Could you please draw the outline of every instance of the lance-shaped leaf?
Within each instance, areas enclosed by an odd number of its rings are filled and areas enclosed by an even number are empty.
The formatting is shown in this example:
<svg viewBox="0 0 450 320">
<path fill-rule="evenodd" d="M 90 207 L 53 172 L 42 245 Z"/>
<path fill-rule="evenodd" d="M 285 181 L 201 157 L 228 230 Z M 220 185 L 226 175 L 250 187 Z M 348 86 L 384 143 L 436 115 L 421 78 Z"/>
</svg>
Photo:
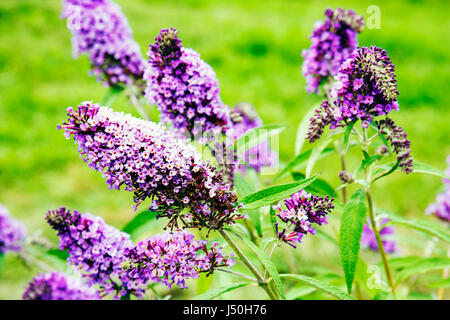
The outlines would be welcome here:
<svg viewBox="0 0 450 320">
<path fill-rule="evenodd" d="M 237 154 L 244 154 L 248 150 L 266 141 L 271 137 L 280 133 L 287 127 L 283 125 L 265 125 L 260 127 L 251 129 L 245 133 L 236 140 L 236 150 Z"/>
<path fill-rule="evenodd" d="M 247 282 L 237 282 L 239 283 L 234 283 L 224 286 L 217 288 L 215 288 L 207 292 L 197 296 L 192 299 L 195 300 L 211 300 L 227 292 L 246 286 L 253 283 Z"/>
<path fill-rule="evenodd" d="M 314 114 L 316 109 L 320 107 L 320 105 L 316 105 L 307 112 L 300 123 L 297 130 L 295 149 L 295 155 L 301 154 L 300 153 L 304 144 L 310 123 L 310 119 Z"/>
<path fill-rule="evenodd" d="M 248 183 L 241 174 L 237 173 L 234 176 L 234 184 L 239 197 L 244 197 L 256 191 L 254 186 Z M 250 209 L 244 211 L 249 217 L 255 228 L 257 232 L 260 237 L 262 236 L 262 231 L 260 211 L 259 209 Z"/>
<path fill-rule="evenodd" d="M 4 262 L 4 254 L 0 252 L 0 280 L 1 280 L 3 268 Z"/>
<path fill-rule="evenodd" d="M 323 150 L 336 138 L 336 133 L 335 135 L 331 135 L 326 138 L 322 141 L 313 149 L 310 157 L 309 157 L 307 165 L 305 175 L 306 173 L 306 177 L 310 177 L 313 168 L 315 164 L 319 158 Z"/>
<path fill-rule="evenodd" d="M 397 283 L 398 283 L 410 277 L 410 276 L 424 273 L 432 271 L 446 268 L 450 268 L 450 258 L 424 258 L 416 262 L 405 268 L 398 274 L 397 279 Z"/>
<path fill-rule="evenodd" d="M 325 180 L 321 179 L 316 179 L 315 181 L 308 186 L 308 187 L 304 189 L 309 192 L 318 193 L 331 196 L 334 196 L 335 192 L 334 188 L 329 185 Z M 294 180 L 298 181 L 306 178 L 306 175 L 302 173 L 298 172 L 292 172 L 291 174 Z"/>
<path fill-rule="evenodd" d="M 121 87 L 113 87 L 115 86 L 109 88 L 109 89 L 101 101 L 101 105 L 111 107 L 120 94 L 124 89 Z"/>
<path fill-rule="evenodd" d="M 359 255 L 360 245 L 360 241 L 365 220 L 366 207 L 365 198 L 365 194 L 363 190 L 358 190 L 350 199 L 344 207 L 343 213 L 341 221 L 339 243 L 341 256 L 348 292 L 351 293 L 354 276 Z"/>
<path fill-rule="evenodd" d="M 339 299 L 344 300 L 355 300 L 355 298 L 349 295 L 343 291 L 339 288 L 328 283 L 317 279 L 302 275 L 294 274 L 281 274 L 280 277 L 283 278 L 289 278 L 304 282 L 306 284 L 323 291 L 329 294 L 334 296 Z"/>
<path fill-rule="evenodd" d="M 261 262 L 262 263 L 273 280 L 276 287 L 282 299 L 285 300 L 286 298 L 283 286 L 278 272 L 276 268 L 270 258 L 257 246 L 250 240 L 235 233 L 235 234 L 246 243 L 246 244 L 258 257 Z"/>
<path fill-rule="evenodd" d="M 450 232 L 437 223 L 422 219 L 408 219 L 386 210 L 377 208 L 377 213 L 385 215 L 389 217 L 390 221 L 389 223 L 405 226 L 416 230 L 422 232 L 430 234 L 450 244 Z"/>
<path fill-rule="evenodd" d="M 312 152 L 311 150 L 308 150 L 304 152 L 297 156 L 286 165 L 274 179 L 273 181 L 275 182 L 282 178 L 283 176 L 293 170 L 295 170 L 302 169 L 307 163 L 310 156 Z M 336 151 L 337 150 L 333 147 L 328 147 L 324 149 L 323 149 L 319 156 L 319 160 Z"/>
<path fill-rule="evenodd" d="M 432 166 L 418 161 L 414 159 L 413 162 L 413 173 L 421 173 L 438 176 L 443 178 L 450 179 L 450 177 L 447 176 L 445 172 Z M 388 164 L 379 165 L 376 167 L 382 168 L 388 170 L 394 167 L 396 171 L 400 168 L 397 166 L 395 166 L 395 163 L 390 163 Z"/>
<path fill-rule="evenodd" d="M 131 239 L 134 240 L 140 236 L 145 230 L 145 226 L 152 222 L 151 221 L 155 220 L 156 216 L 156 213 L 148 210 L 146 210 L 136 215 L 122 230 L 124 232 L 130 234 Z"/>
<path fill-rule="evenodd" d="M 257 208 L 277 202 L 305 188 L 311 184 L 320 174 L 319 173 L 310 178 L 290 183 L 268 187 L 268 188 L 255 192 L 246 196 L 240 200 L 244 205 L 244 209 L 253 209 Z"/>
</svg>

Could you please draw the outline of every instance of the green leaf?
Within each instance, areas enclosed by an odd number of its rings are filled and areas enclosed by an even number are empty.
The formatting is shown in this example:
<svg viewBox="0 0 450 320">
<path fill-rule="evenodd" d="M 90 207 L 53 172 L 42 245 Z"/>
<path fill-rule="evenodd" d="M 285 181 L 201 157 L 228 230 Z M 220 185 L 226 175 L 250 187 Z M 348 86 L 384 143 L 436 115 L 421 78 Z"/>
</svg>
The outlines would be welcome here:
<svg viewBox="0 0 450 320">
<path fill-rule="evenodd" d="M 124 89 L 125 88 L 119 87 L 113 87 L 115 86 L 109 88 L 109 89 L 101 101 L 101 105 L 111 107 L 114 103 L 114 102 L 118 97 L 120 94 Z"/>
<path fill-rule="evenodd" d="M 330 135 L 319 143 L 316 147 L 312 149 L 312 152 L 310 157 L 309 157 L 307 165 L 305 175 L 306 173 L 306 177 L 310 177 L 313 168 L 315 164 L 319 158 L 324 149 L 335 139 L 335 135 Z"/>
<path fill-rule="evenodd" d="M 359 255 L 360 241 L 365 220 L 366 207 L 365 198 L 365 194 L 363 190 L 358 190 L 350 199 L 345 206 L 341 221 L 339 243 L 343 269 L 344 269 L 348 292 L 351 293 L 354 276 Z"/>
<path fill-rule="evenodd" d="M 310 118 L 314 115 L 315 111 L 321 105 L 316 105 L 307 112 L 300 123 L 297 130 L 295 149 L 295 155 L 301 154 L 300 153 L 303 147 L 310 122 Z"/>
<path fill-rule="evenodd" d="M 213 289 L 203 294 L 197 296 L 192 299 L 193 300 L 211 300 L 225 293 L 251 284 L 250 282 L 240 282 L 236 283 L 232 283 L 232 284 Z"/>
<path fill-rule="evenodd" d="M 377 213 L 387 215 L 391 221 L 389 222 L 393 224 L 401 225 L 423 232 L 430 234 L 450 244 L 450 233 L 447 229 L 443 228 L 440 224 L 426 220 L 420 219 L 407 219 L 386 210 L 381 209 L 377 208 Z"/>
<path fill-rule="evenodd" d="M 255 192 L 255 187 L 248 183 L 241 174 L 235 172 L 234 179 L 234 184 L 239 197 L 244 197 L 249 194 Z M 262 235 L 261 217 L 259 209 L 252 209 L 248 210 L 244 210 L 247 215 L 248 215 L 256 230 L 259 237 L 263 236 Z"/>
<path fill-rule="evenodd" d="M 303 286 L 299 287 L 296 287 L 290 290 L 287 294 L 287 300 L 295 300 L 307 295 L 308 295 L 316 291 L 317 289 L 313 287 L 309 286 Z"/>
<path fill-rule="evenodd" d="M 280 277 L 283 278 L 289 278 L 301 281 L 313 287 L 323 291 L 338 298 L 342 300 L 355 300 L 355 298 L 349 295 L 337 287 L 330 284 L 324 281 L 318 280 L 307 276 L 294 274 L 281 274 Z"/>
<path fill-rule="evenodd" d="M 397 284 L 413 275 L 421 274 L 432 271 L 446 268 L 450 268 L 450 258 L 424 258 L 416 262 L 405 268 L 398 274 L 397 279 Z"/>
<path fill-rule="evenodd" d="M 382 158 L 382 156 L 380 155 L 374 155 L 370 156 L 366 153 L 368 152 L 363 151 L 364 155 L 364 158 L 360 166 L 357 170 L 357 174 L 358 173 L 367 168 L 373 163 L 378 160 Z"/>
<path fill-rule="evenodd" d="M 425 285 L 429 288 L 450 288 L 450 278 L 448 278 L 436 282 L 432 282 L 432 283 Z"/>
<path fill-rule="evenodd" d="M 156 219 L 156 213 L 148 210 L 146 210 L 138 214 L 126 225 L 122 228 L 122 231 L 126 233 L 130 234 L 131 239 L 134 240 L 140 236 L 145 230 L 145 226 L 146 226 L 152 221 Z"/>
<path fill-rule="evenodd" d="M 435 168 L 430 165 L 420 162 L 414 159 L 413 162 L 413 173 L 421 173 L 438 176 L 443 178 L 450 179 L 450 177 L 448 177 L 444 171 Z M 376 166 L 387 170 L 388 170 L 394 167 L 396 163 L 389 163 L 387 164 L 380 165 Z M 399 169 L 398 166 L 394 169 L 397 170 Z"/>
<path fill-rule="evenodd" d="M 272 278 L 277 289 L 280 294 L 281 297 L 284 301 L 286 298 L 283 286 L 278 272 L 271 260 L 264 252 L 251 241 L 248 239 L 244 237 L 240 237 L 252 251 L 254 251 Z"/>
<path fill-rule="evenodd" d="M 53 249 L 51 249 L 47 251 L 48 254 L 56 257 L 64 261 L 66 261 L 69 256 L 67 250 Z"/>
<path fill-rule="evenodd" d="M 312 152 L 312 150 L 308 150 L 297 156 L 286 165 L 281 171 L 274 179 L 274 182 L 280 179 L 287 173 L 292 170 L 299 169 L 303 168 L 306 165 L 309 158 Z M 319 156 L 319 160 L 323 158 L 329 154 L 336 151 L 334 147 L 329 147 L 327 148 L 326 148 L 321 152 Z"/>
<path fill-rule="evenodd" d="M 319 193 L 321 194 L 333 196 L 335 193 L 335 191 L 325 180 L 321 179 L 317 179 L 307 187 L 305 189 L 306 191 L 314 193 Z M 302 173 L 298 172 L 292 172 L 291 174 L 294 180 L 296 181 L 300 180 L 305 179 L 306 175 Z"/>
<path fill-rule="evenodd" d="M 271 225 L 272 225 L 273 232 L 275 237 L 277 237 L 276 226 L 276 215 L 275 211 L 272 206 L 270 206 L 270 210 L 269 212 Z"/>
<path fill-rule="evenodd" d="M 331 243 L 335 245 L 339 245 L 337 240 L 327 233 L 320 229 L 317 229 L 316 231 L 318 236 L 319 236 L 325 239 Z"/>
<path fill-rule="evenodd" d="M 213 281 L 213 277 L 211 276 L 206 276 L 205 273 L 201 273 L 203 274 L 200 274 L 198 279 L 197 280 L 197 293 L 198 295 L 206 293 L 211 287 L 212 281 Z"/>
<path fill-rule="evenodd" d="M 414 160 L 413 164 L 414 164 L 413 168 L 413 172 L 419 173 L 423 173 L 437 176 L 445 178 L 450 179 L 450 177 L 448 177 L 444 171 L 440 170 L 435 168 L 430 165 Z"/>
<path fill-rule="evenodd" d="M 4 262 L 4 255 L 1 251 L 0 253 L 0 281 L 2 277 L 2 274 Z"/>
<path fill-rule="evenodd" d="M 310 178 L 290 183 L 268 187 L 268 188 L 255 192 L 244 197 L 241 201 L 244 205 L 244 209 L 253 209 L 257 208 L 277 202 L 291 195 L 300 190 L 305 188 L 313 182 L 321 174 L 317 174 Z"/>
<path fill-rule="evenodd" d="M 237 154 L 244 154 L 248 150 L 267 140 L 274 135 L 278 134 L 284 130 L 287 127 L 283 125 L 265 125 L 260 127 L 249 130 L 235 141 L 236 145 L 236 150 Z"/>
<path fill-rule="evenodd" d="M 357 120 L 354 120 L 348 124 L 345 131 L 344 136 L 343 142 L 342 151 L 344 154 L 347 153 L 348 149 L 348 144 L 351 132 Z"/>
</svg>

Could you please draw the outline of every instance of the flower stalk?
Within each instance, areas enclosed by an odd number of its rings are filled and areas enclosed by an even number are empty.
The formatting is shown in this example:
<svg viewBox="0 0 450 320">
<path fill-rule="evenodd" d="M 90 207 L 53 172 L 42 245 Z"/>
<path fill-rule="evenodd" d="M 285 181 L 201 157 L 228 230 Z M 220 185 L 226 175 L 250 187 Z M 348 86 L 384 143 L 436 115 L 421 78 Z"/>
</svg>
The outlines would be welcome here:
<svg viewBox="0 0 450 320">
<path fill-rule="evenodd" d="M 223 229 L 218 230 L 222 236 L 227 242 L 239 257 L 241 260 L 246 266 L 255 276 L 259 286 L 261 286 L 272 300 L 279 300 L 279 299 L 276 294 L 273 293 L 270 289 L 268 285 L 268 283 L 254 266 L 251 262 L 240 249 L 237 245 L 228 235 Z"/>
</svg>

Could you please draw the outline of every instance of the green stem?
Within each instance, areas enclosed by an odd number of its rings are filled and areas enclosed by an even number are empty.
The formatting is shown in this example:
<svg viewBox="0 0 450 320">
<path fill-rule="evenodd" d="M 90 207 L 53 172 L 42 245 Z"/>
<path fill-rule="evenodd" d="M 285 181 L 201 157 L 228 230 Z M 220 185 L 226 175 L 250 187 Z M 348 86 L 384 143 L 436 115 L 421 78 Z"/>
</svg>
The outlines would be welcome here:
<svg viewBox="0 0 450 320">
<path fill-rule="evenodd" d="M 133 91 L 134 92 L 130 92 L 129 97 L 131 102 L 141 116 L 143 118 L 146 120 L 150 120 L 150 119 L 143 106 L 140 100 L 140 97 Z"/>
<path fill-rule="evenodd" d="M 373 231 L 377 242 L 378 250 L 380 254 L 384 266 L 385 272 L 395 300 L 396 297 L 395 286 L 390 269 L 388 260 L 377 225 L 376 224 L 373 199 L 369 187 L 366 191 L 367 201 L 368 199 L 369 215 Z"/>
<path fill-rule="evenodd" d="M 341 166 L 342 170 L 342 171 L 346 171 L 345 155 L 343 149 L 340 153 Z M 342 189 L 342 193 L 343 203 L 345 204 L 347 201 L 347 196 L 346 189 L 345 185 Z"/>
<path fill-rule="evenodd" d="M 258 237 L 255 235 L 254 228 L 252 228 L 248 220 L 249 219 L 243 219 L 244 221 L 244 225 L 246 228 L 250 236 L 250 240 L 257 245 L 259 245 L 258 242 Z"/>
<path fill-rule="evenodd" d="M 388 260 L 381 237 L 380 232 L 377 226 L 375 216 L 375 207 L 370 188 L 371 174 L 371 165 L 370 167 L 365 169 L 366 177 L 368 185 L 365 191 L 368 203 L 369 212 L 369 216 L 371 223 L 373 232 L 374 232 L 376 240 L 379 253 L 384 266 L 384 268 L 394 299 L 396 299 L 395 285 L 392 276 Z M 363 127 L 363 137 L 362 146 L 363 150 L 368 153 L 369 149 L 369 143 L 367 136 L 367 129 Z"/>
<path fill-rule="evenodd" d="M 232 248 L 246 266 L 255 276 L 259 286 L 261 286 L 272 300 L 278 300 L 278 297 L 269 289 L 267 281 L 265 280 L 259 272 L 250 261 L 233 241 L 224 230 L 219 230 L 219 231 L 222 236 Z"/>
<path fill-rule="evenodd" d="M 151 286 L 150 288 L 153 293 L 157 299 L 158 300 L 162 300 L 162 297 L 157 291 L 154 287 L 155 286 Z"/>
</svg>

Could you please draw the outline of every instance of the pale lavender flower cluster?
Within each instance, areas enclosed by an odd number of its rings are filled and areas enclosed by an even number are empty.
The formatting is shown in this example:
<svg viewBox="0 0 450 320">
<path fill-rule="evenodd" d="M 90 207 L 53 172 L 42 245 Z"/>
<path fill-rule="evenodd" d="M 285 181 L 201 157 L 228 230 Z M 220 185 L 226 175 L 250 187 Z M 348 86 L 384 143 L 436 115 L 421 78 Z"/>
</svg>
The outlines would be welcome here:
<svg viewBox="0 0 450 320">
<path fill-rule="evenodd" d="M 79 54 L 87 53 L 91 61 L 92 69 L 98 80 L 109 86 L 119 86 L 137 84 L 142 86 L 143 82 L 144 61 L 137 43 L 133 40 L 132 31 L 125 16 L 123 14 L 120 6 L 109 0 L 64 0 L 63 5 L 62 18 L 67 19 L 67 25 L 72 35 L 73 54 L 76 58 Z"/>
<path fill-rule="evenodd" d="M 327 222 L 327 214 L 331 212 L 334 208 L 333 199 L 328 196 L 324 197 L 314 196 L 303 190 L 301 190 L 273 207 L 276 213 L 276 215 L 285 225 L 280 228 L 278 222 L 276 222 L 276 230 L 278 239 L 283 241 L 295 248 L 295 243 L 301 243 L 303 236 L 309 233 L 314 235 L 316 232 L 312 225 L 314 224 L 321 225 Z"/>
<path fill-rule="evenodd" d="M 158 217 L 170 218 L 169 227 L 177 229 L 180 222 L 185 227 L 219 229 L 234 222 L 241 217 L 237 210 L 239 206 L 236 194 L 230 190 L 230 186 L 223 182 L 223 178 L 210 163 L 202 161 L 201 157 L 193 148 L 178 140 L 161 126 L 155 123 L 136 118 L 128 114 L 115 112 L 109 108 L 88 102 L 84 102 L 75 110 L 68 108 L 69 119 L 58 128 L 64 128 L 67 139 L 72 135 L 85 162 L 93 169 L 102 172 L 110 188 L 120 189 L 123 184 L 126 190 L 134 192 L 136 206 L 149 197 L 152 201 L 149 210 L 158 212 Z"/>
<path fill-rule="evenodd" d="M 314 92 L 318 93 L 320 84 L 327 80 L 336 76 L 341 65 L 350 55 L 358 45 L 357 35 L 364 28 L 363 17 L 356 15 L 354 11 L 350 10 L 346 11 L 340 8 L 333 10 L 328 8 L 325 12 L 325 21 L 319 21 L 315 24 L 311 37 L 311 48 L 303 50 L 302 55 L 304 59 L 302 70 L 303 74 L 306 78 L 307 84 L 306 90 L 310 93 Z"/>
<path fill-rule="evenodd" d="M 171 123 L 176 131 L 182 135 L 188 134 L 190 138 L 205 142 L 214 139 L 214 135 L 223 133 L 230 127 L 230 113 L 228 108 L 222 101 L 219 94 L 219 87 L 214 70 L 205 62 L 201 59 L 199 54 L 193 50 L 182 47 L 181 42 L 177 35 L 177 30 L 172 28 L 161 30 L 159 34 L 155 39 L 155 43 L 150 45 L 150 49 L 148 53 L 149 61 L 143 77 L 147 83 L 146 96 L 150 104 L 156 104 L 161 112 L 161 122 Z M 208 137 L 201 136 L 206 132 Z"/>
<path fill-rule="evenodd" d="M 46 220 L 53 229 L 57 231 L 60 238 L 59 248 L 68 252 L 68 263 L 72 264 L 78 267 L 86 279 L 88 285 L 93 285 L 98 284 L 104 293 L 125 296 L 131 293 L 139 296 L 143 292 L 126 274 L 121 265 L 125 257 L 126 250 L 132 248 L 133 244 L 128 234 L 120 231 L 113 227 L 106 224 L 102 218 L 91 215 L 90 213 L 82 214 L 76 210 L 72 212 L 63 207 L 58 210 L 49 211 L 46 216 Z"/>
<path fill-rule="evenodd" d="M 204 240 L 194 240 L 194 236 L 186 231 L 176 230 L 172 232 L 167 231 L 140 242 L 126 253 L 130 260 L 125 264 L 128 271 L 128 275 L 138 283 L 143 285 L 151 281 L 155 283 L 161 283 L 170 289 L 174 283 L 182 289 L 187 287 L 186 280 L 198 278 L 200 273 L 212 274 L 217 267 L 227 267 L 231 268 L 235 263 L 231 256 L 224 256 L 221 249 L 215 241 L 210 244 Z"/>
<path fill-rule="evenodd" d="M 380 222 L 379 229 L 380 227 L 379 233 L 382 240 L 383 247 L 386 253 L 393 253 L 397 252 L 397 242 L 388 239 L 395 233 L 395 228 L 391 226 L 382 226 L 389 222 L 389 219 L 383 218 Z M 369 225 L 365 224 L 363 228 L 361 239 L 361 245 L 365 246 L 374 251 L 378 251 L 378 247 L 376 239 L 375 234 Z"/>
<path fill-rule="evenodd" d="M 437 218 L 438 218 L 446 222 L 450 223 L 450 179 L 443 178 L 445 190 L 436 197 L 435 203 L 429 205 L 426 210 L 426 214 L 435 214 Z M 447 160 L 448 167 L 445 172 L 448 177 L 450 177 L 450 155 Z"/>
<path fill-rule="evenodd" d="M 4 254 L 10 251 L 20 251 L 22 247 L 26 232 L 24 225 L 19 221 L 11 217 L 7 208 L 0 204 L 0 254 Z"/>
<path fill-rule="evenodd" d="M 240 162 L 239 169 L 242 173 L 245 173 L 248 167 L 255 169 L 259 173 L 263 167 L 274 165 L 276 154 L 271 149 L 268 141 L 265 141 L 249 149 L 243 154 L 237 154 Z M 233 138 L 237 139 L 250 130 L 256 128 L 261 127 L 263 123 L 253 106 L 247 103 L 240 103 L 235 106 L 232 111 L 232 120 L 233 124 L 232 128 Z"/>
<path fill-rule="evenodd" d="M 52 273 L 39 274 L 29 283 L 22 297 L 25 300 L 97 300 L 101 299 L 98 291 L 84 284 L 78 279 L 59 272 L 50 272 Z"/>
<path fill-rule="evenodd" d="M 380 133 L 386 135 L 386 140 L 390 143 L 393 148 L 394 153 L 397 155 L 397 159 L 400 167 L 403 172 L 408 173 L 413 172 L 413 160 L 410 147 L 410 142 L 407 138 L 407 134 L 402 127 L 395 125 L 394 120 L 387 118 L 379 121 L 376 121 L 376 125 Z"/>
</svg>

